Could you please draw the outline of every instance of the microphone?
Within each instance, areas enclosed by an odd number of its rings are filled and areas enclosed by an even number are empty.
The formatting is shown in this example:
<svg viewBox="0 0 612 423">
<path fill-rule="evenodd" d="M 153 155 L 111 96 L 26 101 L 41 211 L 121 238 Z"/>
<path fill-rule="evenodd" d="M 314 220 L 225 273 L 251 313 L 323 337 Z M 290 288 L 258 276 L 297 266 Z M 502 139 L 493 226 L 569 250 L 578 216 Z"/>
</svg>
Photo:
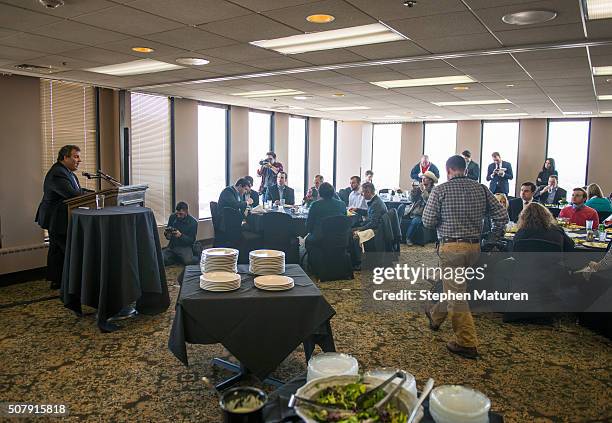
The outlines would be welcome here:
<svg viewBox="0 0 612 423">
<path fill-rule="evenodd" d="M 99 178 L 99 175 L 93 175 L 88 172 L 83 171 L 82 174 L 84 176 L 88 179 L 92 179 Z"/>
<path fill-rule="evenodd" d="M 113 185 L 119 187 L 123 185 L 117 180 L 111 176 L 106 174 L 99 169 L 97 173 L 99 178 L 105 179 L 105 180 Z"/>
</svg>

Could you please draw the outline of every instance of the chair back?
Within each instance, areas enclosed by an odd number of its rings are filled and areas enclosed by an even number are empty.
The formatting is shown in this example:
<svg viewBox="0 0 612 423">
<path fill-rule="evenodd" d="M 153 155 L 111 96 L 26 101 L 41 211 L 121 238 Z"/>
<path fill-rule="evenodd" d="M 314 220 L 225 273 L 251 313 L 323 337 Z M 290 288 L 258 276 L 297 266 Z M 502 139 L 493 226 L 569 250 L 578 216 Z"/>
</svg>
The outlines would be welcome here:
<svg viewBox="0 0 612 423">
<path fill-rule="evenodd" d="M 232 208 L 228 207 L 224 207 L 222 211 L 223 215 L 224 240 L 231 242 L 239 242 L 242 238 L 242 215 L 239 210 Z"/>
<path fill-rule="evenodd" d="M 547 240 L 537 239 L 523 239 L 525 240 L 520 240 L 514 243 L 513 248 L 513 252 L 561 252 L 563 251 L 562 245 Z"/>
<path fill-rule="evenodd" d="M 390 208 L 388 212 L 389 218 L 389 222 L 391 227 L 393 240 L 392 238 L 393 251 L 400 251 L 401 235 L 401 229 L 397 211 L 397 209 Z"/>
<path fill-rule="evenodd" d="M 219 230 L 219 216 L 218 203 L 212 200 L 209 204 L 213 225 L 213 227 L 215 231 Z"/>
<path fill-rule="evenodd" d="M 600 212 L 598 211 L 599 218 L 599 222 L 600 224 L 604 223 L 604 222 L 612 213 L 610 212 Z"/>
<path fill-rule="evenodd" d="M 321 220 L 321 228 L 322 240 L 321 244 L 325 249 L 330 248 L 345 248 L 348 246 L 351 224 L 349 217 L 345 216 L 330 216 Z"/>
<path fill-rule="evenodd" d="M 351 259 L 349 251 L 349 242 L 351 242 L 351 220 L 346 216 L 331 216 L 321 220 L 321 237 L 317 243 L 317 246 L 309 250 L 308 255 L 308 262 L 310 270 L 322 281 L 327 281 L 347 279 L 353 279 Z"/>
<path fill-rule="evenodd" d="M 262 248 L 278 250 L 285 252 L 286 263 L 295 263 L 299 262 L 299 253 L 297 249 L 299 245 L 297 241 L 293 219 L 290 215 L 282 212 L 269 212 L 262 215 Z"/>
<path fill-rule="evenodd" d="M 400 222 L 403 217 L 405 213 L 406 205 L 404 202 L 397 207 L 397 215 Z"/>
</svg>

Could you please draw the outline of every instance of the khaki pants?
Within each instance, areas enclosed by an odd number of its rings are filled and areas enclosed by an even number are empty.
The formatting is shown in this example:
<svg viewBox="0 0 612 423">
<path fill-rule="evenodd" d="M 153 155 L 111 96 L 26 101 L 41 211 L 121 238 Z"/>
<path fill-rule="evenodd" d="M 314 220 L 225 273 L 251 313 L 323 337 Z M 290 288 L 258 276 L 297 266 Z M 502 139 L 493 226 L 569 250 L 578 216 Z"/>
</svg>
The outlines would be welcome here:
<svg viewBox="0 0 612 423">
<path fill-rule="evenodd" d="M 451 320 L 457 344 L 466 347 L 476 347 L 478 343 L 474 322 L 467 301 L 449 301 L 437 303 L 432 309 L 431 313 L 434 324 L 441 325 L 449 315 Z M 441 244 L 439 248 L 440 267 L 471 267 L 475 265 L 479 257 L 480 247 L 478 243 L 473 244 L 469 243 L 454 242 Z M 466 291 L 466 283 L 458 283 L 451 279 L 444 279 L 443 284 L 444 292 L 453 292 L 462 293 Z"/>
</svg>

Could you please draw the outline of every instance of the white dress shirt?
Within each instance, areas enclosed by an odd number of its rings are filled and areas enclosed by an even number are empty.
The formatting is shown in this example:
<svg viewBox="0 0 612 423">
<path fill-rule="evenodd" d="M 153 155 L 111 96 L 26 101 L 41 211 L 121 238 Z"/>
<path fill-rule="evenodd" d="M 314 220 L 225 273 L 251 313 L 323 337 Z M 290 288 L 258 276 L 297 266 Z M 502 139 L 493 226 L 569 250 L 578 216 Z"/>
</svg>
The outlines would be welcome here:
<svg viewBox="0 0 612 423">
<path fill-rule="evenodd" d="M 367 210 L 368 208 L 366 201 L 362 194 L 358 191 L 353 190 L 349 195 L 348 207 L 351 208 L 362 209 Z"/>
</svg>

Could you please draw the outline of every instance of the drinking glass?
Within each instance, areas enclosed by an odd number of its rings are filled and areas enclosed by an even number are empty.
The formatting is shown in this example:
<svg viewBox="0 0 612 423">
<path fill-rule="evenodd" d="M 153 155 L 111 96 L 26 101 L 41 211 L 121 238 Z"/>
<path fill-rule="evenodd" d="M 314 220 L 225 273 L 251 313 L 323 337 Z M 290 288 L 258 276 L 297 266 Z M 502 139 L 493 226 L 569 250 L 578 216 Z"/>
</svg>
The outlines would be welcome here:
<svg viewBox="0 0 612 423">
<path fill-rule="evenodd" d="M 266 208 L 269 209 L 273 208 L 272 207 L 272 202 L 273 201 L 269 200 L 266 202 L 267 206 Z"/>
<path fill-rule="evenodd" d="M 280 207 L 284 207 L 285 205 L 285 199 L 280 199 Z"/>
<path fill-rule="evenodd" d="M 592 230 L 593 226 L 593 220 L 586 220 L 586 230 Z"/>
<path fill-rule="evenodd" d="M 104 208 L 104 205 L 105 195 L 101 194 L 97 194 L 95 200 L 96 198 L 96 209 L 99 209 L 97 210 Z"/>
</svg>

